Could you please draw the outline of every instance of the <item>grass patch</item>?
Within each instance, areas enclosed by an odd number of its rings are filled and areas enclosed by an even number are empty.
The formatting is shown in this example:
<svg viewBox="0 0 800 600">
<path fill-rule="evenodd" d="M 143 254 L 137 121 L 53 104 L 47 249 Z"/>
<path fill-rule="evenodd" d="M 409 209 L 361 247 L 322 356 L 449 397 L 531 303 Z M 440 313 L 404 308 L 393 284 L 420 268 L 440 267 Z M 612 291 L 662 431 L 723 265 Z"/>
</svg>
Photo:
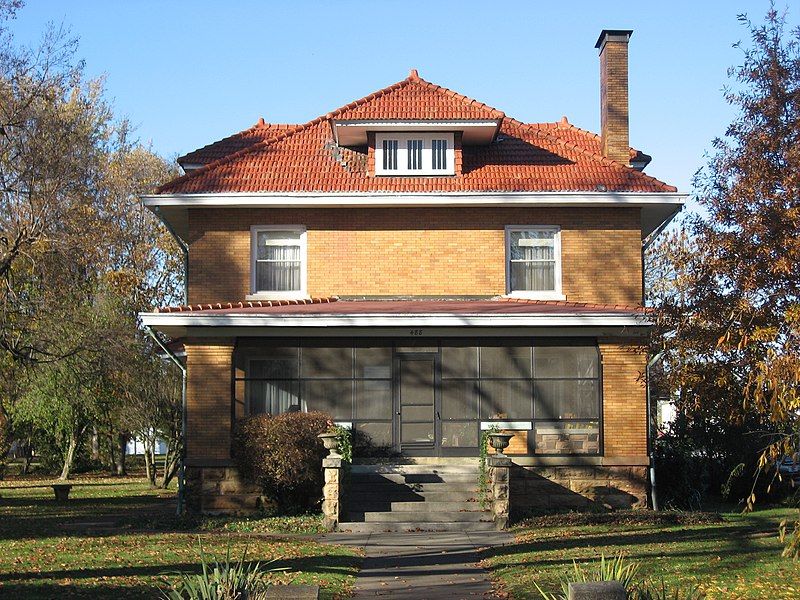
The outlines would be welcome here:
<svg viewBox="0 0 800 600">
<path fill-rule="evenodd" d="M 216 530 L 243 533 L 271 533 L 294 534 L 318 534 L 326 532 L 323 522 L 323 517 L 320 513 L 291 516 L 281 516 L 277 515 L 244 517 L 216 517 L 203 519 L 199 524 L 200 529 L 209 531 Z"/>
<path fill-rule="evenodd" d="M 612 525 L 694 525 L 722 523 L 724 518 L 718 513 L 704 512 L 672 511 L 621 510 L 606 512 L 574 512 L 534 516 L 523 519 L 514 525 L 513 531 L 523 531 L 529 528 L 566 526 L 595 525 L 607 524 Z"/>
<path fill-rule="evenodd" d="M 275 584 L 298 583 L 321 585 L 324 598 L 343 598 L 348 596 L 360 563 L 358 552 L 347 547 L 321 544 L 311 539 L 273 535 L 274 531 L 311 533 L 315 517 L 219 520 L 216 527 L 213 520 L 192 521 L 176 518 L 174 491 L 152 490 L 141 479 L 83 477 L 75 480 L 70 499 L 66 504 L 56 504 L 50 488 L 10 490 L 11 485 L 32 485 L 51 481 L 21 480 L 0 482 L 0 596 L 40 599 L 57 597 L 74 598 L 153 598 L 164 584 L 165 574 L 180 571 L 200 571 L 198 536 L 207 555 L 223 558 L 230 542 L 232 556 L 240 557 L 247 546 L 247 560 L 288 568 L 286 572 L 268 574 L 267 579 Z"/>
<path fill-rule="evenodd" d="M 572 568 L 573 560 L 581 564 L 596 562 L 603 553 L 607 558 L 623 552 L 632 560 L 641 563 L 640 576 L 657 583 L 662 577 L 667 584 L 697 584 L 709 599 L 754 598 L 800 598 L 800 569 L 797 564 L 780 556 L 782 547 L 777 535 L 778 524 L 783 517 L 797 517 L 796 509 L 769 509 L 746 515 L 729 513 L 717 518 L 712 515 L 695 517 L 687 513 L 671 513 L 663 523 L 653 514 L 636 521 L 633 516 L 622 514 L 622 521 L 596 522 L 603 514 L 569 515 L 550 515 L 536 518 L 514 529 L 515 544 L 484 550 L 484 564 L 503 590 L 516 599 L 540 599 L 540 595 L 534 585 L 535 581 L 547 592 L 560 592 L 560 581 Z"/>
</svg>

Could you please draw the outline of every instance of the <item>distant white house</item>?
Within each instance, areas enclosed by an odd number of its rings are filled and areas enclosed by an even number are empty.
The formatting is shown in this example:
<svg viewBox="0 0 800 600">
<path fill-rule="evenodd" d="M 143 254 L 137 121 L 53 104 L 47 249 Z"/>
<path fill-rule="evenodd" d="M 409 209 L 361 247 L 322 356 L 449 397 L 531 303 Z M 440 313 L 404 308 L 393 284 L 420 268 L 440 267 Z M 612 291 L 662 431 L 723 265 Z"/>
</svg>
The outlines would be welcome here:
<svg viewBox="0 0 800 600">
<path fill-rule="evenodd" d="M 145 451 L 145 444 L 143 440 L 139 438 L 134 438 L 129 440 L 126 446 L 126 455 L 143 455 Z M 155 450 L 156 454 L 165 454 L 167 450 L 167 444 L 165 440 L 157 439 L 156 441 Z"/>
</svg>

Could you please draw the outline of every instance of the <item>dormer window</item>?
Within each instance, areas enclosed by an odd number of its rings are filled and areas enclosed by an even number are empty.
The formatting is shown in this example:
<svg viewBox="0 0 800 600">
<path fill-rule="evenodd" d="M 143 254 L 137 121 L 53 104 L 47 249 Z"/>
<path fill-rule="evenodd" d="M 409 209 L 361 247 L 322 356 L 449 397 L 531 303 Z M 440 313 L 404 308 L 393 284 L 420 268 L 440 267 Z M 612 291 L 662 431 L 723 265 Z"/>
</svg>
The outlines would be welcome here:
<svg viewBox="0 0 800 600">
<path fill-rule="evenodd" d="M 403 133 L 385 132 L 376 132 L 375 153 L 376 176 L 406 175 L 419 176 L 454 175 L 454 134 L 447 132 L 407 132 Z"/>
</svg>

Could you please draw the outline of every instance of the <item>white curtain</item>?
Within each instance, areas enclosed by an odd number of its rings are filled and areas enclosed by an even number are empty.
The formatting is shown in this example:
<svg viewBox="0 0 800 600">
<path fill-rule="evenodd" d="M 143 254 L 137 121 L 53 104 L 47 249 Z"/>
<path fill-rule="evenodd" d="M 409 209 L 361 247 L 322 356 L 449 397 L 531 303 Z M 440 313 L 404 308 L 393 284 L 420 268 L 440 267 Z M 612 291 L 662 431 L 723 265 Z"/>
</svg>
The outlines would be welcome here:
<svg viewBox="0 0 800 600">
<path fill-rule="evenodd" d="M 301 260 L 299 234 L 294 232 L 260 232 L 258 236 L 258 252 L 256 264 L 256 282 L 258 291 L 297 291 L 301 289 Z"/>
<path fill-rule="evenodd" d="M 554 231 L 518 231 L 511 233 L 511 291 L 523 290 L 530 291 L 551 291 L 555 289 L 555 262 Z"/>
</svg>

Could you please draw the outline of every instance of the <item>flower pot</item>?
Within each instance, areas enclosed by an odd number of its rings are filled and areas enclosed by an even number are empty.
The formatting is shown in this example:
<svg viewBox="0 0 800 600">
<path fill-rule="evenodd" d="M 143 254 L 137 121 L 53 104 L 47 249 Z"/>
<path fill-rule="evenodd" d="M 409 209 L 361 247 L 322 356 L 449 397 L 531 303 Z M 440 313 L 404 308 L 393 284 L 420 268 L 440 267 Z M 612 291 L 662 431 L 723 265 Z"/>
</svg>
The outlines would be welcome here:
<svg viewBox="0 0 800 600">
<path fill-rule="evenodd" d="M 491 447 L 496 450 L 497 456 L 501 457 L 505 456 L 502 451 L 509 446 L 510 440 L 515 434 L 495 432 L 488 434 L 488 440 Z"/>
<path fill-rule="evenodd" d="M 329 457 L 340 457 L 339 452 L 338 454 L 339 444 L 338 433 L 328 432 L 323 433 L 317 436 L 322 440 L 324 446 L 329 452 Z"/>
</svg>

